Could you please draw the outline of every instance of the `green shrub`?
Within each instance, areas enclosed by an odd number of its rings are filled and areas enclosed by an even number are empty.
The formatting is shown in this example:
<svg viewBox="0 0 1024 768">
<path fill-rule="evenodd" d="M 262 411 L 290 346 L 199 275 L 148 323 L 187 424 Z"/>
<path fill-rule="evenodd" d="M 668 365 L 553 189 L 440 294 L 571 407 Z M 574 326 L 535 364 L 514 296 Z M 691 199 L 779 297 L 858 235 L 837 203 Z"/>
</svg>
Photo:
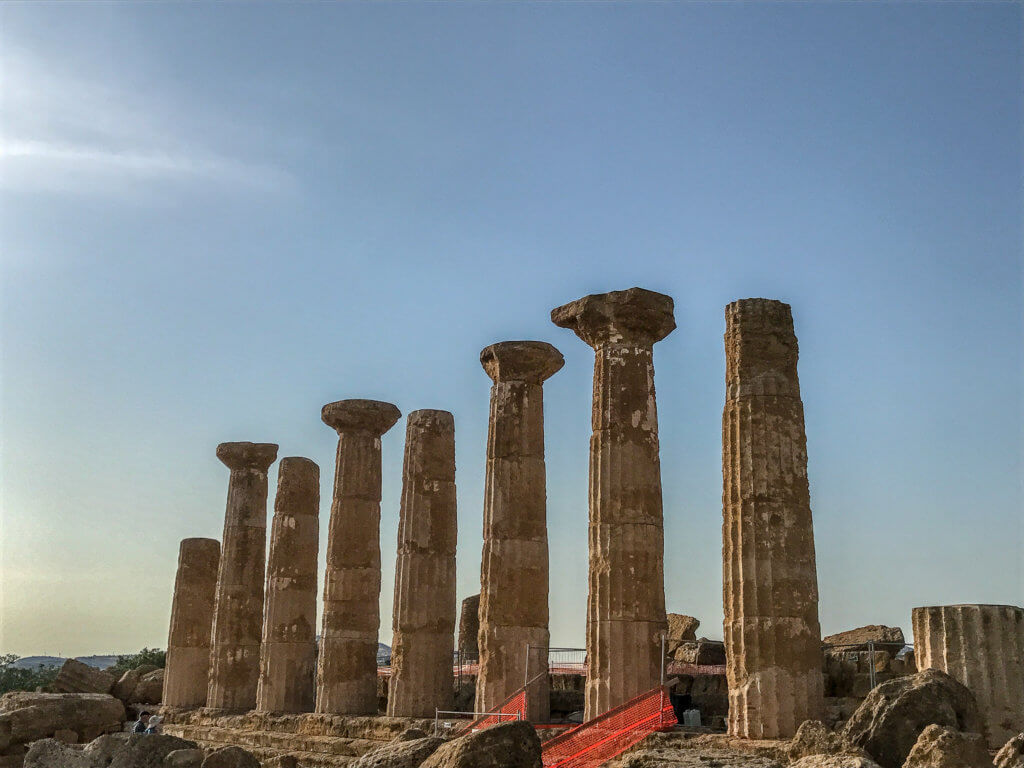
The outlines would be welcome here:
<svg viewBox="0 0 1024 768">
<path fill-rule="evenodd" d="M 165 667 L 166 663 L 166 650 L 144 648 L 136 654 L 122 655 L 118 655 L 116 664 L 107 671 L 120 675 L 129 670 L 145 665 L 155 666 L 161 668 Z"/>
<path fill-rule="evenodd" d="M 59 668 L 55 667 L 46 667 L 41 665 L 34 669 L 15 668 L 13 664 L 21 658 L 15 654 L 0 655 L 0 694 L 12 691 L 33 691 L 37 688 L 49 685 L 56 678 Z"/>
</svg>

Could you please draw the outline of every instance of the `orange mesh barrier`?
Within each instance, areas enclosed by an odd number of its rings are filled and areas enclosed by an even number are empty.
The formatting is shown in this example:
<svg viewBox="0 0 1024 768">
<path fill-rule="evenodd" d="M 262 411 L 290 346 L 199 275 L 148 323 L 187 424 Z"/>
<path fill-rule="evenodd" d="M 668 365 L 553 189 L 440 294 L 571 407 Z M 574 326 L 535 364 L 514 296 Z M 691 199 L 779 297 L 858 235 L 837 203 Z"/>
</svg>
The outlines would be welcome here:
<svg viewBox="0 0 1024 768">
<path fill-rule="evenodd" d="M 500 723 L 518 719 L 525 719 L 526 699 L 525 690 L 521 689 L 510 697 L 496 710 L 495 714 L 486 715 L 469 724 L 465 730 L 471 733 Z"/>
<path fill-rule="evenodd" d="M 640 741 L 652 732 L 675 725 L 677 721 L 665 687 L 657 687 L 543 744 L 542 757 L 544 768 L 596 768 Z"/>
</svg>

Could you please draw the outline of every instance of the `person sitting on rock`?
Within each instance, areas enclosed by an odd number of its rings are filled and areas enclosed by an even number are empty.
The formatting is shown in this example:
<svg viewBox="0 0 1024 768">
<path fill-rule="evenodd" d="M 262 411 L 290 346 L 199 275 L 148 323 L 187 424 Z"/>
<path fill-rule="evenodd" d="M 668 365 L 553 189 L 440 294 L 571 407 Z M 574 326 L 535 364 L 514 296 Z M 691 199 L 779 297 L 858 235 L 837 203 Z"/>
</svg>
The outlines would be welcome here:
<svg viewBox="0 0 1024 768">
<path fill-rule="evenodd" d="M 161 731 L 161 725 L 162 717 L 158 715 L 150 718 L 148 725 L 145 731 L 146 734 L 159 734 Z"/>
<path fill-rule="evenodd" d="M 146 733 L 149 726 L 149 722 L 151 713 L 147 711 L 142 711 L 139 716 L 139 720 L 135 724 L 132 730 L 132 733 L 137 733 L 142 734 Z"/>
</svg>

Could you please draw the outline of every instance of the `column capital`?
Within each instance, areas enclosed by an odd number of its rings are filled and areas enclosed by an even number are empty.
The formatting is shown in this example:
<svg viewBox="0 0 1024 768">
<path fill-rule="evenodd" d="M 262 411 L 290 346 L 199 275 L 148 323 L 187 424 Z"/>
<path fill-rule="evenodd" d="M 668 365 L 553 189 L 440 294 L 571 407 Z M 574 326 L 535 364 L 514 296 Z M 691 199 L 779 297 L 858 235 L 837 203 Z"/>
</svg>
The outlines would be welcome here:
<svg viewBox="0 0 1024 768">
<path fill-rule="evenodd" d="M 330 403 L 323 406 L 321 415 L 323 422 L 339 433 L 351 431 L 367 431 L 379 437 L 388 431 L 401 417 L 401 412 L 395 405 L 386 402 L 361 399 L 349 399 Z"/>
<path fill-rule="evenodd" d="M 564 364 L 564 356 L 553 346 L 545 342 L 535 341 L 505 341 L 490 345 L 480 352 L 480 362 L 488 376 L 496 383 L 500 381 L 523 381 L 531 383 L 541 383 L 561 369 Z"/>
<path fill-rule="evenodd" d="M 551 313 L 552 322 L 558 326 L 572 330 L 586 343 L 595 349 L 606 344 L 615 343 L 651 345 L 667 336 L 676 326 L 673 313 L 674 305 L 673 299 L 669 296 L 637 287 L 628 290 L 589 295 L 554 309 Z"/>
<path fill-rule="evenodd" d="M 265 473 L 276 459 L 279 446 L 276 444 L 244 442 L 226 442 L 218 445 L 216 451 L 217 458 L 232 470 L 254 469 Z"/>
</svg>

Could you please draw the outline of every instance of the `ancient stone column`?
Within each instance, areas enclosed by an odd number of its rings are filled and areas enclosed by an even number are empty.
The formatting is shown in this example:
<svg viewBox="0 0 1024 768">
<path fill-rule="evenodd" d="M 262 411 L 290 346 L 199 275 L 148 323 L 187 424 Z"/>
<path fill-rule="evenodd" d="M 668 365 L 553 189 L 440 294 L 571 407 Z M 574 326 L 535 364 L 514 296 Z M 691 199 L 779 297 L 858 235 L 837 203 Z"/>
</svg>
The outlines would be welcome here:
<svg viewBox="0 0 1024 768">
<path fill-rule="evenodd" d="M 462 601 L 459 621 L 458 642 L 458 650 L 463 658 L 463 662 L 477 661 L 479 653 L 479 646 L 478 642 L 480 593 L 466 598 Z"/>
<path fill-rule="evenodd" d="M 220 550 L 220 543 L 214 539 L 188 538 L 181 541 L 172 603 L 162 702 L 167 707 L 200 707 L 205 705 L 208 691 L 210 663 L 210 642 Z"/>
<path fill-rule="evenodd" d="M 947 673 L 968 687 L 974 694 L 987 727 L 988 744 L 991 749 L 999 749 L 1011 738 L 1024 730 L 1024 608 L 1004 605 L 953 605 L 915 608 L 912 613 L 915 653 L 918 669 L 936 668 Z"/>
<path fill-rule="evenodd" d="M 588 296 L 551 311 L 554 324 L 570 329 L 595 350 L 589 500 L 589 589 L 587 627 L 588 672 L 585 715 L 588 720 L 658 685 L 661 666 L 661 636 L 667 631 L 663 567 L 664 536 L 657 413 L 654 384 L 653 345 L 675 329 L 671 297 L 638 288 Z"/>
<path fill-rule="evenodd" d="M 292 713 L 312 712 L 315 702 L 317 564 L 319 533 L 319 466 L 310 459 L 299 457 L 285 457 L 280 462 L 266 581 L 267 589 L 257 704 L 258 711 Z"/>
<path fill-rule="evenodd" d="M 813 529 L 808 487 L 805 427 L 797 373 L 798 348 L 789 304 L 765 299 L 745 299 L 726 306 L 726 399 L 723 417 L 723 571 L 724 628 L 729 694 L 729 733 L 739 738 L 790 738 L 805 719 L 821 720 L 824 710 L 821 641 Z"/>
<path fill-rule="evenodd" d="M 544 455 L 543 382 L 564 366 L 562 354 L 548 343 L 532 341 L 510 341 L 490 345 L 480 353 L 481 364 L 493 383 L 491 390 L 485 483 L 483 546 L 479 614 L 479 641 L 480 666 L 476 690 L 476 711 L 494 711 L 527 681 L 527 646 L 546 649 L 549 643 L 548 582 L 549 567 L 546 516 L 546 480 Z M 530 720 L 547 721 L 547 676 L 531 687 L 527 707 Z M 531 670 L 530 678 L 539 674 L 542 669 Z"/>
<path fill-rule="evenodd" d="M 455 472 L 455 418 L 447 411 L 419 410 L 408 415 L 394 593 L 392 656 L 387 715 L 395 717 L 433 717 L 436 709 L 451 709 L 454 690 L 453 659 L 456 599 L 456 550 L 457 528 Z"/>
<path fill-rule="evenodd" d="M 231 469 L 217 585 L 211 644 L 211 664 L 207 707 L 247 712 L 255 707 L 258 683 L 263 616 L 268 482 L 267 472 L 277 455 L 278 445 L 241 442 L 219 444 L 216 456 Z"/>
<path fill-rule="evenodd" d="M 381 579 L 379 528 L 381 491 L 381 436 L 392 427 L 401 415 L 397 407 L 389 403 L 354 399 L 326 404 L 322 410 L 322 421 L 337 431 L 339 437 L 328 538 L 321 639 L 318 659 L 316 711 L 320 713 L 366 715 L 376 715 L 377 655 L 379 623 L 379 598 Z"/>
</svg>

